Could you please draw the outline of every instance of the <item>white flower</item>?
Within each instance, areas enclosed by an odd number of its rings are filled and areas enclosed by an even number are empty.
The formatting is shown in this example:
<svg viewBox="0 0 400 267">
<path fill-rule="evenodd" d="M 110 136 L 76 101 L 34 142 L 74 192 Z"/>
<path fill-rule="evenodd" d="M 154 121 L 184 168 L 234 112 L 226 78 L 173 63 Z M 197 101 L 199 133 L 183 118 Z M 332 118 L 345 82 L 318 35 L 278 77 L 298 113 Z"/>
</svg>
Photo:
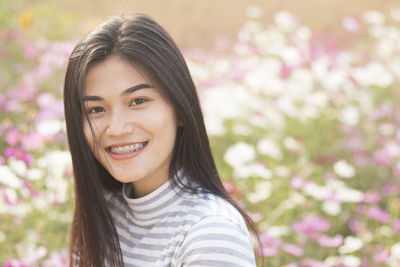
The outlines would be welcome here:
<svg viewBox="0 0 400 267">
<path fill-rule="evenodd" d="M 209 88 L 203 91 L 200 96 L 203 109 L 205 113 L 209 118 L 215 117 L 225 119 L 235 118 L 245 113 L 246 109 L 247 102 L 250 101 L 248 89 L 233 83 L 227 84 L 222 88 Z"/>
<path fill-rule="evenodd" d="M 282 153 L 279 146 L 272 140 L 267 138 L 260 140 L 257 144 L 257 148 L 260 153 L 264 155 L 266 155 L 276 160 L 281 160 L 282 158 Z"/>
<path fill-rule="evenodd" d="M 263 59 L 256 63 L 250 71 L 246 75 L 244 78 L 245 85 L 253 91 L 258 92 L 262 92 L 267 95 L 279 95 L 284 88 L 284 82 L 279 78 L 282 63 L 277 59 L 267 58 L 269 59 Z M 243 98 L 237 100 L 239 101 L 243 101 Z M 221 102 L 221 99 L 217 100 Z M 268 81 L 268 83 L 265 82 Z"/>
<path fill-rule="evenodd" d="M 298 113 L 298 109 L 296 105 L 291 99 L 283 97 L 280 97 L 277 102 L 277 105 L 280 110 L 288 116 L 293 118 L 297 116 L 299 112 Z"/>
<path fill-rule="evenodd" d="M 396 242 L 398 243 L 393 244 L 391 248 L 391 260 L 393 261 L 398 260 L 396 261 L 400 261 L 400 242 Z"/>
<path fill-rule="evenodd" d="M 240 142 L 228 148 L 226 152 L 225 151 L 224 159 L 228 164 L 235 168 L 236 167 L 244 164 L 250 161 L 252 161 L 255 157 L 255 151 L 254 147 L 244 142 Z"/>
<path fill-rule="evenodd" d="M 63 127 L 63 122 L 62 122 L 59 120 L 51 119 L 53 120 L 46 120 L 39 122 L 36 126 L 37 131 L 42 135 L 53 135 L 59 132 Z"/>
<path fill-rule="evenodd" d="M 286 11 L 278 11 L 274 16 L 275 23 L 276 23 L 278 27 L 285 31 L 291 31 L 295 29 L 298 24 L 298 20 L 295 17 L 295 16 L 290 13 Z"/>
<path fill-rule="evenodd" d="M 384 24 L 385 20 L 385 16 L 380 12 L 373 10 L 369 10 L 371 11 L 366 11 L 363 16 L 364 21 L 367 23 L 376 25 L 380 25 Z"/>
<path fill-rule="evenodd" d="M 63 177 L 66 168 L 70 167 L 72 162 L 71 158 L 70 153 L 66 151 L 55 150 L 48 153 L 44 156 L 38 160 L 38 165 L 39 167 L 48 169 L 50 173 L 50 175 L 59 177 Z"/>
<path fill-rule="evenodd" d="M 304 26 L 299 26 L 294 35 L 295 39 L 295 41 L 297 44 L 308 43 L 312 35 L 312 33 L 310 29 L 308 27 Z"/>
<path fill-rule="evenodd" d="M 25 162 L 24 161 L 12 158 L 11 157 L 8 161 L 8 165 L 12 171 L 16 174 L 21 177 L 25 177 L 27 173 L 27 167 Z"/>
<path fill-rule="evenodd" d="M 305 100 L 304 100 L 307 105 L 309 106 L 309 105 L 322 108 L 326 106 L 328 102 L 328 96 L 325 94 L 321 92 L 314 92 L 310 94 L 309 94 Z"/>
<path fill-rule="evenodd" d="M 286 64 L 293 65 L 299 65 L 301 62 L 302 58 L 299 51 L 296 48 L 288 46 L 287 47 L 283 47 L 280 54 L 283 60 Z"/>
<path fill-rule="evenodd" d="M 356 202 L 361 202 L 364 196 L 364 193 L 360 191 L 346 187 L 342 187 L 342 188 L 336 191 L 336 196 L 340 202 L 353 202 L 358 203 Z"/>
<path fill-rule="evenodd" d="M 255 191 L 247 194 L 246 197 L 250 202 L 255 203 L 266 199 L 270 197 L 272 187 L 271 183 L 267 181 L 260 181 L 262 182 L 258 182 L 255 187 Z"/>
<path fill-rule="evenodd" d="M 43 178 L 44 177 L 44 173 L 42 169 L 36 168 L 30 168 L 27 173 L 26 178 L 32 181 L 39 180 Z"/>
<path fill-rule="evenodd" d="M 290 77 L 285 87 L 286 87 L 284 92 L 285 94 L 284 96 L 294 101 L 299 101 L 303 102 L 306 95 L 308 96 L 311 92 L 313 89 L 314 83 L 314 79 L 313 74 L 310 70 L 304 69 L 297 69 L 292 72 Z"/>
<path fill-rule="evenodd" d="M 321 200 L 325 199 L 329 195 L 329 191 L 326 187 L 320 186 L 312 182 L 308 182 L 304 187 L 303 190 L 305 194 L 310 196 L 314 198 L 314 199 Z"/>
<path fill-rule="evenodd" d="M 397 52 L 395 52 L 397 49 L 397 44 L 391 40 L 385 39 L 381 40 L 380 40 L 377 46 L 377 51 L 379 54 L 380 55 L 384 57 L 393 57 L 391 56 Z"/>
<path fill-rule="evenodd" d="M 276 168 L 275 166 L 274 173 L 278 176 L 287 178 L 288 176 L 289 178 L 290 173 L 290 169 L 288 167 L 284 166 L 277 166 Z"/>
<path fill-rule="evenodd" d="M 220 136 L 224 135 L 226 132 L 226 130 L 224 124 L 224 119 L 214 116 L 205 114 L 204 116 L 205 126 L 209 135 Z"/>
<path fill-rule="evenodd" d="M 267 231 L 268 235 L 272 237 L 279 237 L 288 235 L 290 232 L 290 228 L 286 226 L 270 226 Z"/>
<path fill-rule="evenodd" d="M 342 24 L 343 28 L 350 32 L 354 32 L 353 33 L 358 31 L 360 27 L 360 25 L 357 19 L 350 17 L 346 17 L 342 22 Z"/>
<path fill-rule="evenodd" d="M 0 165 L 0 183 L 8 187 L 17 189 L 18 188 L 22 186 L 22 183 L 20 179 L 11 171 L 9 167 L 4 165 Z"/>
<path fill-rule="evenodd" d="M 297 192 L 291 192 L 288 199 L 287 200 L 282 203 L 284 204 L 282 204 L 284 208 L 293 208 L 298 205 L 302 205 L 306 202 L 306 198 L 301 194 Z"/>
<path fill-rule="evenodd" d="M 388 71 L 387 67 L 380 62 L 372 62 L 364 67 L 356 68 L 352 71 L 352 75 L 357 82 L 362 86 L 366 87 L 374 85 L 381 87 L 386 87 L 392 84 L 394 80 L 393 74 Z"/>
<path fill-rule="evenodd" d="M 340 247 L 339 248 L 339 253 L 342 254 L 346 254 L 354 252 L 362 248 L 363 244 L 363 241 L 359 238 L 351 236 L 347 236 L 344 240 L 344 244 Z"/>
<path fill-rule="evenodd" d="M 235 166 L 233 174 L 236 178 L 247 178 L 252 176 L 256 176 L 265 179 L 270 179 L 272 176 L 272 172 L 263 165 L 265 164 L 257 163 L 252 163 L 254 164 L 244 165 L 240 165 Z"/>
<path fill-rule="evenodd" d="M 379 134 L 387 136 L 391 136 L 394 132 L 395 130 L 395 126 L 393 124 L 389 123 L 380 123 L 378 126 L 378 130 Z"/>
<path fill-rule="evenodd" d="M 233 126 L 232 130 L 235 134 L 239 135 L 243 135 L 247 136 L 252 134 L 253 132 L 252 128 L 244 124 L 239 123 L 235 123 Z"/>
<path fill-rule="evenodd" d="M 337 174 L 343 178 L 350 178 L 354 176 L 355 174 L 355 168 L 350 164 L 344 160 L 339 160 L 341 161 L 337 161 L 334 165 L 334 170 L 336 173 Z"/>
<path fill-rule="evenodd" d="M 55 176 L 56 177 L 48 176 L 45 183 L 46 187 L 50 190 L 45 195 L 47 201 L 51 203 L 57 202 L 58 203 L 64 203 L 68 198 L 67 194 L 68 184 L 66 180 L 64 178 Z"/>
<path fill-rule="evenodd" d="M 337 91 L 341 89 L 347 80 L 348 78 L 348 74 L 345 70 L 341 69 L 333 69 L 335 70 L 331 70 L 325 74 L 323 79 L 320 82 L 322 83 L 323 87 L 329 90 L 330 91 Z"/>
<path fill-rule="evenodd" d="M 397 21 L 400 21 L 400 8 L 392 8 L 390 12 L 393 19 Z"/>
<path fill-rule="evenodd" d="M 71 167 L 71 159 L 70 154 L 66 151 L 52 151 L 44 156 L 38 160 L 39 167 L 48 169 L 48 175 L 45 181 L 45 186 L 49 189 L 44 196 L 49 203 L 55 202 L 62 203 L 66 201 L 68 197 L 67 194 L 68 184 L 64 177 L 66 169 Z"/>
<path fill-rule="evenodd" d="M 352 126 L 356 126 L 359 122 L 359 117 L 360 117 L 358 108 L 354 106 L 347 106 L 340 112 L 339 116 L 339 120 L 344 123 Z"/>
<path fill-rule="evenodd" d="M 263 13 L 263 9 L 260 7 L 255 5 L 251 5 L 246 8 L 246 15 L 249 17 L 254 18 L 258 18 L 262 17 Z"/>
<path fill-rule="evenodd" d="M 16 203 L 18 199 L 17 194 L 15 190 L 10 188 L 6 188 L 5 190 L 4 188 L 4 191 L 8 199 L 11 203 Z"/>
<path fill-rule="evenodd" d="M 284 139 L 284 143 L 283 141 L 285 147 L 290 150 L 299 152 L 300 151 L 302 150 L 302 146 L 297 140 L 292 137 L 289 136 Z"/>
<path fill-rule="evenodd" d="M 334 216 L 338 215 L 341 211 L 341 205 L 339 203 L 331 201 L 324 201 L 322 206 L 322 210 L 327 214 L 333 216 Z"/>
<path fill-rule="evenodd" d="M 393 236 L 393 232 L 392 228 L 386 225 L 384 225 L 380 227 L 377 232 L 378 232 L 379 235 L 389 237 Z"/>
<path fill-rule="evenodd" d="M 361 265 L 361 261 L 360 258 L 352 255 L 345 255 L 347 256 L 343 256 L 342 259 L 341 258 L 343 264 L 347 267 L 357 267 Z"/>
<path fill-rule="evenodd" d="M 327 267 L 338 266 L 340 263 L 340 258 L 336 256 L 328 256 L 330 257 L 326 258 L 324 262 L 327 266 Z"/>
</svg>

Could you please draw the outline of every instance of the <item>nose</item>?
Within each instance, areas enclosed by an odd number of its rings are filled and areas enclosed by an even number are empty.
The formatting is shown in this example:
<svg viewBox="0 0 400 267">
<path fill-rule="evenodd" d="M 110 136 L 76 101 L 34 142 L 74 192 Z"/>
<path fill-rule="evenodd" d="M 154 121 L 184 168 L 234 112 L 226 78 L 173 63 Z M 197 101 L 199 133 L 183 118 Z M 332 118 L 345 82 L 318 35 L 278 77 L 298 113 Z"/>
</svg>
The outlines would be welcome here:
<svg viewBox="0 0 400 267">
<path fill-rule="evenodd" d="M 106 135 L 109 136 L 120 136 L 132 133 L 133 132 L 135 127 L 132 119 L 131 116 L 127 116 L 127 114 L 123 112 L 113 112 L 112 116 L 111 116 L 108 124 L 106 130 Z"/>
</svg>

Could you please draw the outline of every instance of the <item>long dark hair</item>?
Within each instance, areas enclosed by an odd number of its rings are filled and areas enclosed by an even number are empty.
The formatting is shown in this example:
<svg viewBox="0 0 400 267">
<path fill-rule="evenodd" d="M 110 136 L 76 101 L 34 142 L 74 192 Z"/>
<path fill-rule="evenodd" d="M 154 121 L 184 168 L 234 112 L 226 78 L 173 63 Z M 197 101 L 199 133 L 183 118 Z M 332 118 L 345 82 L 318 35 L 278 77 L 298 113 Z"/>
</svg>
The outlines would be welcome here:
<svg viewBox="0 0 400 267">
<path fill-rule="evenodd" d="M 182 184 L 180 178 L 172 179 L 178 172 L 198 184 L 206 191 L 226 199 L 242 214 L 249 227 L 257 234 L 256 228 L 250 217 L 233 201 L 224 188 L 217 171 L 212 155 L 195 87 L 184 59 L 177 46 L 165 30 L 153 20 L 145 15 L 139 15 L 112 18 L 99 26 L 90 33 L 80 42 L 76 46 L 70 57 L 65 77 L 64 94 L 65 113 L 69 145 L 72 157 L 75 181 L 75 209 L 71 232 L 70 254 L 71 266 L 74 260 L 73 254 L 77 256 L 75 260 L 79 266 L 104 266 L 105 262 L 113 266 L 123 266 L 122 254 L 117 233 L 104 196 L 105 191 L 121 190 L 122 184 L 113 178 L 95 158 L 84 136 L 83 125 L 85 119 L 89 121 L 85 112 L 83 101 L 85 76 L 91 67 L 112 55 L 116 55 L 140 69 L 152 83 L 155 88 L 159 88 L 161 92 L 172 105 L 181 124 L 178 128 L 175 143 L 172 159 L 169 167 L 169 178 L 173 185 Z M 191 190 L 195 188 L 186 188 Z"/>
</svg>

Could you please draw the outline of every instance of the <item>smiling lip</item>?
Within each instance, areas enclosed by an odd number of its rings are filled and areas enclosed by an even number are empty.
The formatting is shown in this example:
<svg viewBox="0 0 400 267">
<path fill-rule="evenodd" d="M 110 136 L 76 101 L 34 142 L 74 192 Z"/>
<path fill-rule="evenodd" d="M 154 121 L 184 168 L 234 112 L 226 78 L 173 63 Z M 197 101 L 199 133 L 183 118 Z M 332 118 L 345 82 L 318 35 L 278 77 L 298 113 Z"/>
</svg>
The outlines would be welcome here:
<svg viewBox="0 0 400 267">
<path fill-rule="evenodd" d="M 132 158 L 136 156 L 142 152 L 147 145 L 149 143 L 146 141 L 147 142 L 133 143 L 129 143 L 123 144 L 113 145 L 106 147 L 106 151 L 109 155 L 112 158 L 116 160 L 124 160 Z M 124 151 L 116 151 L 116 148 L 123 148 L 129 146 L 134 146 L 137 144 L 143 144 L 142 146 L 138 147 L 131 151 L 129 151 L 129 148 L 126 152 Z M 121 152 L 119 153 L 116 152 Z"/>
</svg>

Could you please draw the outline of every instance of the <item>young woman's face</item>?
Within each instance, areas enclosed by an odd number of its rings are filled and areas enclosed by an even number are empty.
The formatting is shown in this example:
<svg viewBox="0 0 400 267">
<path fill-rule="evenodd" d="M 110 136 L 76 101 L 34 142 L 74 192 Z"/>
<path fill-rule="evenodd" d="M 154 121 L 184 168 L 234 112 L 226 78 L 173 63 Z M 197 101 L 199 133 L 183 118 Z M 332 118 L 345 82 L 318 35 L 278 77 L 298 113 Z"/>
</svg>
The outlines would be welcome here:
<svg viewBox="0 0 400 267">
<path fill-rule="evenodd" d="M 149 193 L 165 182 L 168 178 L 168 171 L 173 151 L 177 129 L 177 122 L 174 110 L 170 103 L 131 65 L 117 56 L 112 56 L 106 60 L 95 65 L 88 71 L 85 82 L 85 95 L 84 99 L 87 112 L 93 127 L 93 134 L 87 121 L 84 122 L 84 130 L 85 136 L 95 156 L 116 180 L 124 183 L 133 182 L 135 196 L 139 197 Z"/>
</svg>

